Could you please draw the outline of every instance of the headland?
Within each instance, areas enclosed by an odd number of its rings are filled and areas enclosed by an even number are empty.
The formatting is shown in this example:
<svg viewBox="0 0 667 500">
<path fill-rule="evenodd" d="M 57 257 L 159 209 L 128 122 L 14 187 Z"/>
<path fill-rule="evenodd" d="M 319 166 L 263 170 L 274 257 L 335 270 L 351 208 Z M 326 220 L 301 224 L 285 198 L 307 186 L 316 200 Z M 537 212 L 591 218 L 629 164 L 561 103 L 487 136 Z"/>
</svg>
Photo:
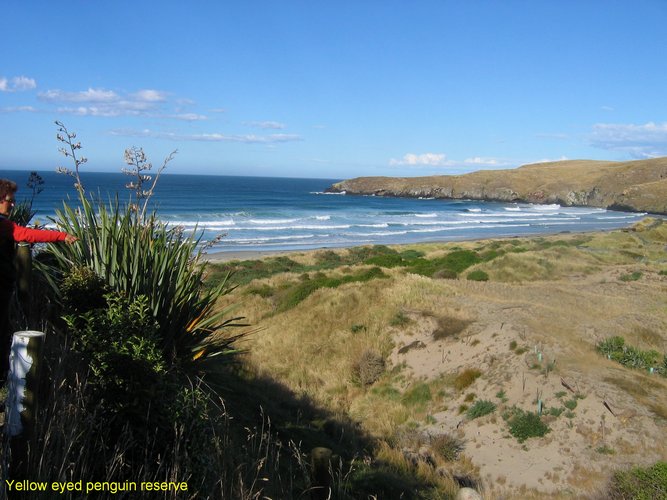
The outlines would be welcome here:
<svg viewBox="0 0 667 500">
<path fill-rule="evenodd" d="M 351 194 L 419 198 L 458 199 L 545 204 L 557 203 L 564 206 L 581 206 L 657 214 L 667 214 L 667 156 L 653 159 L 622 162 L 583 160 L 575 160 L 530 164 L 515 169 L 478 171 L 466 174 L 419 177 L 360 177 L 333 184 L 327 191 Z"/>
</svg>

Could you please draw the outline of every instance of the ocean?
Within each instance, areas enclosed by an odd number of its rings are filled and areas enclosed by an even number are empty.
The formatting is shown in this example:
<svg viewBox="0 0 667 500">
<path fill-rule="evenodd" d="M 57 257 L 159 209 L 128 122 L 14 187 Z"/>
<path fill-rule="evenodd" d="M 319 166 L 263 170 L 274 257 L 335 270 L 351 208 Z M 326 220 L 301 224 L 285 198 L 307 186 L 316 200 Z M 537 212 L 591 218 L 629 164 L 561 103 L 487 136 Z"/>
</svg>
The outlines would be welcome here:
<svg viewBox="0 0 667 500">
<path fill-rule="evenodd" d="M 604 209 L 566 207 L 558 205 L 511 204 L 462 200 L 409 199 L 324 193 L 325 189 L 341 179 L 306 179 L 163 174 L 158 182 L 151 206 L 165 223 L 200 232 L 203 243 L 224 235 L 208 252 L 305 250 L 310 249 L 344 247 L 367 244 L 392 244 L 458 240 L 614 229 L 628 226 L 640 220 L 645 214 L 610 211 Z M 53 226 L 50 220 L 65 200 L 77 200 L 72 178 L 55 172 L 37 171 L 44 179 L 43 192 L 34 198 L 35 220 Z M 104 200 L 118 195 L 121 200 L 130 200 L 130 193 L 124 186 L 131 179 L 121 173 L 84 173 L 81 178 L 88 193 L 99 193 Z M 0 171 L 0 177 L 12 179 L 19 185 L 17 200 L 29 197 L 31 192 L 26 186 L 29 171 Z"/>
</svg>

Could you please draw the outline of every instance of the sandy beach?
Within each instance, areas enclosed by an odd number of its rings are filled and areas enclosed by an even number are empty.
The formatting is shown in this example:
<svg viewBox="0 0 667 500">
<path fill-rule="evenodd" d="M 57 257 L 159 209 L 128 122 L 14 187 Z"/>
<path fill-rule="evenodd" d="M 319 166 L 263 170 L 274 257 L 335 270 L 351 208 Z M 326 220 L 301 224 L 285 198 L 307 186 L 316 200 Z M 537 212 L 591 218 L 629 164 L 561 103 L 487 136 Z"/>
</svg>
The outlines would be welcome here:
<svg viewBox="0 0 667 500">
<path fill-rule="evenodd" d="M 283 255 L 287 255 L 297 253 L 304 253 L 296 250 L 288 251 L 259 251 L 250 250 L 246 251 L 230 251 L 228 252 L 224 251 L 204 254 L 203 260 L 215 263 L 220 263 L 238 260 L 252 260 Z"/>
</svg>

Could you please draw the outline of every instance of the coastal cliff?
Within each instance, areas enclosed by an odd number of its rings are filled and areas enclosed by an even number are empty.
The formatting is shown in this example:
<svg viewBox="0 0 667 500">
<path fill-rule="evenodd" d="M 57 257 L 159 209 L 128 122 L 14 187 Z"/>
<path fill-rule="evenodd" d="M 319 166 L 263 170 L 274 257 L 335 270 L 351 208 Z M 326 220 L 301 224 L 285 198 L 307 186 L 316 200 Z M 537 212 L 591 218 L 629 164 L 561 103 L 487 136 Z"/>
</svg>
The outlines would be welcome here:
<svg viewBox="0 0 667 500">
<path fill-rule="evenodd" d="M 419 177 L 360 177 L 333 184 L 327 191 L 363 195 L 448 199 L 470 199 L 475 200 L 548 204 L 557 203 L 564 206 L 585 206 L 660 214 L 667 214 L 667 156 L 655 159 L 620 162 L 585 160 L 573 160 L 525 165 L 516 169 L 479 171 L 461 175 L 450 175 Z"/>
</svg>

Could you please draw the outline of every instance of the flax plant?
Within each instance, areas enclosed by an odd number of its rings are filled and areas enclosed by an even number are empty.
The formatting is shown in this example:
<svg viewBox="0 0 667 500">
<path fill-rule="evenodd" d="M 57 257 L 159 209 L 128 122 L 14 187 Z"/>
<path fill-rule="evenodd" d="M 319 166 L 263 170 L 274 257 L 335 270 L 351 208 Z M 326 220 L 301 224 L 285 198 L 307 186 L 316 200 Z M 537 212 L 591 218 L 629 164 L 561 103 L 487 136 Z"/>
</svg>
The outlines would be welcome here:
<svg viewBox="0 0 667 500">
<path fill-rule="evenodd" d="M 202 287 L 205 266 L 200 263 L 201 251 L 197 249 L 200 238 L 194 234 L 187 235 L 179 228 L 171 228 L 159 221 L 154 213 L 142 220 L 137 220 L 131 207 L 122 207 L 117 199 L 107 203 L 95 202 L 84 196 L 80 196 L 81 207 L 77 209 L 66 203 L 56 213 L 56 222 L 60 229 L 76 236 L 79 240 L 76 245 L 52 246 L 49 251 L 55 258 L 60 269 L 69 269 L 76 266 L 88 266 L 113 289 L 132 299 L 144 294 L 148 297 L 150 309 L 159 324 L 162 347 L 168 360 L 186 362 L 198 360 L 203 361 L 214 355 L 235 353 L 232 343 L 243 335 L 220 335 L 220 330 L 235 326 L 245 326 L 239 317 L 228 317 L 233 308 L 212 312 L 217 298 L 232 291 L 234 287 L 225 278 L 215 289 L 207 290 Z"/>
<path fill-rule="evenodd" d="M 70 146 L 59 150 L 75 162 L 76 171 L 59 170 L 76 178 L 79 208 L 65 202 L 57 212 L 54 221 L 60 229 L 79 238 L 76 245 L 50 246 L 49 251 L 57 264 L 56 269 L 65 270 L 75 267 L 88 267 L 106 282 L 111 289 L 124 295 L 131 300 L 143 295 L 149 298 L 150 310 L 158 323 L 161 346 L 169 363 L 189 364 L 195 361 L 199 365 L 215 357 L 223 361 L 237 351 L 233 344 L 245 334 L 228 334 L 230 327 L 246 326 L 240 317 L 230 317 L 234 306 L 213 311 L 217 299 L 233 290 L 226 276 L 214 289 L 205 289 L 203 285 L 205 266 L 202 262 L 202 249 L 199 245 L 201 235 L 196 232 L 186 235 L 181 227 L 171 227 L 159 220 L 155 211 L 147 213 L 147 205 L 155 187 L 155 181 L 145 192 L 141 184 L 149 179 L 142 173 L 151 166 L 140 148 L 126 150 L 126 160 L 140 181 L 138 186 L 133 182 L 131 188 L 141 190 L 137 203 L 121 204 L 117 197 L 105 203 L 84 192 L 79 173 L 83 161 L 75 155 L 81 143 L 74 143 L 75 134 L 68 132 L 62 123 L 56 122 L 59 128 L 58 140 Z M 157 176 L 174 156 L 173 152 L 165 161 Z"/>
</svg>

